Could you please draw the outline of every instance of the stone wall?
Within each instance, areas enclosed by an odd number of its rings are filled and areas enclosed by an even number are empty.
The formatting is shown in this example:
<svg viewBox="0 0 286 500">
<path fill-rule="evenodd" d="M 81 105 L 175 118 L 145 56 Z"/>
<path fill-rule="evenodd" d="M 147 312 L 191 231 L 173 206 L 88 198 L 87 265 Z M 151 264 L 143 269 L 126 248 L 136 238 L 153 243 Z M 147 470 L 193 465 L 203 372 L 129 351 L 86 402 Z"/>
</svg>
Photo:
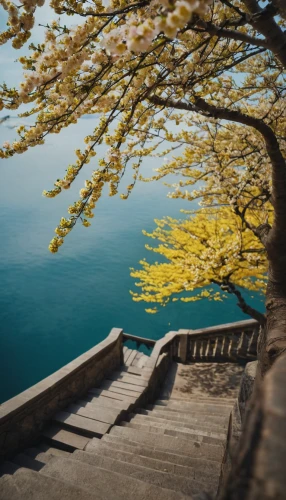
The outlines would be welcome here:
<svg viewBox="0 0 286 500">
<path fill-rule="evenodd" d="M 89 388 L 99 384 L 106 374 L 120 366 L 122 359 L 122 330 L 114 328 L 105 340 L 45 379 L 0 406 L 0 459 L 24 448 L 31 440 L 39 435 L 46 421 L 50 419 L 58 411 L 64 408 L 70 403 L 85 394 Z"/>
</svg>

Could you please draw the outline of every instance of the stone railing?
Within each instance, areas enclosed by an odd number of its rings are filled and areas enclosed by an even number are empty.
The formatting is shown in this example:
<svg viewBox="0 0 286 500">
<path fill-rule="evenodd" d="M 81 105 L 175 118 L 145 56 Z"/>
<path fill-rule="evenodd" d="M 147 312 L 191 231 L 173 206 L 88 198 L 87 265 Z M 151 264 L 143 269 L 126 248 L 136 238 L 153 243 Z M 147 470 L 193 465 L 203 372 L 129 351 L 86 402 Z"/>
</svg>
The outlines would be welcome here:
<svg viewBox="0 0 286 500">
<path fill-rule="evenodd" d="M 210 362 L 231 361 L 237 362 L 240 360 L 250 361 L 256 359 L 257 353 L 257 344 L 259 332 L 259 324 L 254 320 L 243 321 L 194 330 L 179 330 L 181 338 L 180 358 L 182 362 L 195 362 L 206 361 Z"/>
<path fill-rule="evenodd" d="M 53 374 L 17 396 L 0 405 L 0 456 L 6 456 L 25 446 L 39 435 L 46 422 L 52 418 L 54 414 L 85 394 L 91 387 L 98 386 L 108 373 L 117 368 L 123 363 L 123 344 L 129 341 L 135 342 L 137 346 L 143 345 L 153 349 L 144 369 L 149 375 L 148 385 L 136 402 L 135 406 L 144 404 L 157 396 L 172 361 L 186 362 L 191 361 L 238 361 L 242 359 L 254 359 L 256 355 L 256 347 L 258 332 L 258 324 L 254 321 L 244 321 L 235 323 L 197 330 L 184 330 L 168 332 L 162 339 L 157 341 L 123 333 L 122 329 L 114 328 L 105 340 Z"/>
<path fill-rule="evenodd" d="M 141 337 L 123 332 L 123 343 L 125 343 L 129 341 L 135 342 L 136 347 L 137 349 L 142 345 L 146 346 L 148 349 L 152 349 L 155 346 L 156 342 L 155 340 Z"/>
<path fill-rule="evenodd" d="M 46 422 L 58 411 L 66 407 L 69 403 L 83 395 L 94 385 L 98 385 L 107 374 L 122 365 L 122 336 L 124 332 L 120 329 L 114 328 L 106 339 L 59 370 L 25 391 L 4 403 L 0 407 L 0 458 L 8 455 L 23 447 L 38 435 Z"/>
</svg>

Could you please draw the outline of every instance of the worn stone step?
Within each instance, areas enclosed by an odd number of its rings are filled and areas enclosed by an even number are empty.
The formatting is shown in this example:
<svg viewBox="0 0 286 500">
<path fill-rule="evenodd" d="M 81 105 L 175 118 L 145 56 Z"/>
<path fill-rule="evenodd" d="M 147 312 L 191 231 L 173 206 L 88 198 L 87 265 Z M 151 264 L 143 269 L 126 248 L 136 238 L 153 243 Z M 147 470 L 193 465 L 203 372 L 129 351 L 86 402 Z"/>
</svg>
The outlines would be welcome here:
<svg viewBox="0 0 286 500">
<path fill-rule="evenodd" d="M 205 422 L 200 423 L 200 419 L 191 419 L 182 421 L 178 419 L 177 420 L 170 418 L 163 418 L 163 416 L 158 416 L 151 414 L 155 412 L 150 412 L 146 415 L 147 414 L 139 413 L 130 413 L 129 416 L 132 420 L 129 421 L 147 422 L 146 423 L 150 422 L 159 423 L 170 425 L 179 429 L 183 427 L 196 430 L 200 430 L 210 432 L 221 434 L 225 436 L 227 433 L 227 425 L 214 424 L 210 422 L 207 423 Z"/>
<path fill-rule="evenodd" d="M 146 364 L 149 359 L 149 357 L 145 355 L 143 355 L 138 361 L 136 364 L 136 366 L 140 368 L 144 368 Z"/>
<path fill-rule="evenodd" d="M 53 456 L 59 456 L 61 455 L 54 454 L 54 455 L 50 453 L 38 450 L 37 449 L 37 453 L 35 452 L 33 456 L 31 456 L 32 454 L 31 449 L 29 449 L 24 451 L 24 455 L 25 455 L 34 460 L 41 463 L 41 467 L 38 469 L 41 470 L 42 466 L 48 462 Z M 71 453 L 67 453 L 66 457 L 71 456 Z M 33 470 L 37 470 L 32 468 L 34 467 L 28 467 L 27 465 L 27 468 L 31 468 Z"/>
<path fill-rule="evenodd" d="M 221 445 L 215 445 L 203 442 L 193 441 L 167 435 L 162 435 L 146 432 L 128 427 L 114 426 L 110 431 L 111 435 L 119 436 L 144 444 L 159 448 L 170 450 L 191 456 L 202 457 L 207 457 L 212 460 L 221 461 L 224 454 L 224 447 Z"/>
<path fill-rule="evenodd" d="M 107 457 L 156 470 L 171 474 L 196 480 L 200 482 L 206 482 L 210 485 L 216 487 L 218 483 L 220 470 L 215 462 L 216 467 L 212 469 L 212 463 L 204 464 L 203 468 L 201 463 L 197 468 L 180 465 L 175 463 L 146 456 L 135 451 L 133 446 L 125 445 L 125 446 L 118 443 L 108 442 L 94 438 L 87 446 L 85 451 Z M 197 465 L 198 460 L 196 460 L 195 465 Z"/>
<path fill-rule="evenodd" d="M 125 348 L 123 352 L 123 359 L 124 365 L 126 361 L 131 354 L 132 353 L 132 349 L 130 349 L 125 346 L 124 346 Z"/>
<path fill-rule="evenodd" d="M 142 368 L 140 368 L 132 366 L 130 367 L 122 366 L 121 369 L 121 371 L 127 373 L 125 374 L 130 374 L 140 376 L 144 378 L 149 379 L 152 372 L 152 369 L 146 367 Z"/>
<path fill-rule="evenodd" d="M 166 450 L 149 445 L 143 444 L 118 436 L 114 436 L 107 434 L 102 438 L 101 442 L 108 445 L 114 449 L 127 452 L 157 460 L 164 462 L 168 462 L 175 465 L 193 468 L 203 473 L 205 471 L 215 474 L 220 474 L 221 466 L 220 462 L 211 460 L 208 458 L 191 457 L 180 453 L 176 450 Z M 95 441 L 93 440 L 86 446 L 88 447 Z"/>
<path fill-rule="evenodd" d="M 117 409 L 106 408 L 96 407 L 89 407 L 83 406 L 79 404 L 72 404 L 67 407 L 66 411 L 88 418 L 105 423 L 111 424 L 115 424 L 119 419 L 121 415 L 121 411 Z"/>
<path fill-rule="evenodd" d="M 132 350 L 132 352 L 128 355 L 130 356 L 126 357 L 125 364 L 127 366 L 131 366 L 135 358 L 138 353 L 138 351 L 136 350 Z"/>
<path fill-rule="evenodd" d="M 95 395 L 102 396 L 112 399 L 133 403 L 137 400 L 137 396 L 131 396 L 130 393 L 126 394 L 121 393 L 123 392 L 118 392 L 114 391 L 94 388 L 90 389 L 89 394 L 93 396 Z"/>
<path fill-rule="evenodd" d="M 77 484 L 70 484 L 64 481 L 24 468 L 20 468 L 11 476 L 3 476 L 0 480 L 0 500 L 84 500 L 103 500 L 104 497 L 99 498 L 94 492 L 90 492 L 80 488 Z"/>
<path fill-rule="evenodd" d="M 38 450 L 41 452 L 45 452 L 56 456 L 68 457 L 69 456 L 71 452 L 70 451 L 66 451 L 59 448 L 56 448 L 51 446 L 46 443 L 45 443 L 42 442 L 38 444 L 36 448 L 33 449 Z M 25 450 L 25 454 L 27 451 L 29 450 Z"/>
<path fill-rule="evenodd" d="M 44 465 L 44 462 L 42 462 L 37 459 L 32 458 L 24 453 L 21 453 L 13 457 L 13 463 L 21 467 L 24 467 L 32 470 L 38 472 L 41 470 Z"/>
<path fill-rule="evenodd" d="M 108 381 L 109 380 L 114 381 L 119 381 L 133 385 L 138 386 L 145 387 L 149 384 L 148 383 L 143 377 L 129 374 L 124 372 L 114 372 L 107 376 Z"/>
<path fill-rule="evenodd" d="M 175 421 L 183 422 L 196 423 L 201 422 L 205 425 L 212 424 L 228 427 L 229 423 L 229 418 L 228 416 L 206 415 L 208 414 L 202 415 L 193 413 L 191 414 L 187 412 L 186 413 L 168 410 L 158 409 L 156 408 L 164 408 L 159 406 L 152 409 L 155 406 L 151 405 L 146 406 L 147 409 L 138 409 L 134 410 L 145 415 L 152 415 L 168 419 Z"/>
<path fill-rule="evenodd" d="M 76 401 L 76 404 L 80 404 L 83 406 L 90 404 L 97 407 L 124 410 L 128 411 L 131 405 L 129 401 L 125 401 L 114 399 L 112 399 L 108 397 L 91 394 L 92 395 L 86 395 L 83 399 L 79 400 Z"/>
<path fill-rule="evenodd" d="M 165 413 L 169 412 L 169 414 L 174 415 L 178 414 L 179 416 L 187 415 L 192 418 L 200 419 L 203 418 L 213 419 L 213 421 L 215 416 L 217 422 L 224 421 L 229 418 L 230 413 L 220 414 L 216 413 L 212 413 L 204 409 L 200 409 L 197 411 L 184 408 L 176 408 L 172 407 L 160 405 L 146 405 L 147 410 L 151 410 L 160 411 Z"/>
<path fill-rule="evenodd" d="M 42 436 L 52 444 L 56 448 L 60 448 L 66 451 L 73 451 L 76 449 L 84 449 L 90 439 L 86 437 L 67 430 L 63 429 L 58 425 L 49 425 L 49 427 L 42 432 Z"/>
<path fill-rule="evenodd" d="M 77 432 L 86 436 L 101 436 L 110 430 L 111 425 L 106 423 L 100 422 L 78 415 L 65 411 L 61 411 L 56 414 L 53 419 L 55 422 L 59 423 L 66 428 L 75 430 Z"/>
<path fill-rule="evenodd" d="M 145 500 L 148 498 L 153 498 L 157 500 L 187 500 L 188 497 L 180 493 L 156 486 L 148 483 L 122 474 L 99 468 L 90 465 L 73 459 L 62 459 L 58 457 L 54 457 L 40 472 L 57 479 L 63 479 L 71 484 L 84 488 L 85 490 L 92 491 L 97 500 L 134 500 L 134 496 L 139 500 Z"/>
<path fill-rule="evenodd" d="M 162 432 L 170 430 L 174 432 L 179 437 L 184 435 L 188 438 L 195 440 L 202 440 L 201 437 L 207 437 L 211 439 L 203 442 L 218 443 L 225 442 L 227 435 L 226 433 L 220 433 L 208 430 L 199 429 L 195 429 L 191 427 L 179 427 L 175 424 L 171 425 L 170 421 L 166 423 L 148 421 L 148 420 L 143 421 L 139 419 L 134 418 L 129 422 L 122 422 L 121 425 L 132 426 L 136 425 L 137 426 L 139 425 L 143 430 L 148 427 L 150 428 L 150 432 L 159 432 L 160 428 Z M 166 434 L 170 434 L 167 431 Z"/>
<path fill-rule="evenodd" d="M 137 364 L 139 360 L 144 354 L 141 352 L 137 352 L 137 353 L 132 363 L 131 362 L 131 366 L 137 366 Z"/>
<path fill-rule="evenodd" d="M 189 479 L 160 471 L 146 468 L 146 467 L 128 463 L 108 457 L 97 454 L 92 454 L 85 451 L 83 452 L 78 450 L 73 453 L 72 457 L 90 465 L 115 472 L 137 479 L 141 480 L 160 487 L 190 495 L 197 493 L 205 489 L 205 491 L 212 493 L 216 493 L 216 491 L 211 490 L 211 488 L 193 479 Z"/>
<path fill-rule="evenodd" d="M 195 412 L 200 413 L 198 412 L 206 413 L 222 415 L 229 415 L 232 410 L 232 406 L 228 406 L 216 404 L 211 404 L 195 402 L 188 402 L 169 399 L 168 401 L 164 400 L 156 400 L 155 404 L 165 406 L 169 409 L 173 409 L 181 411 L 181 410 L 191 412 Z"/>
<path fill-rule="evenodd" d="M 190 394 L 188 394 L 188 397 L 183 397 L 174 396 L 171 394 L 169 398 L 160 398 L 161 401 L 167 401 L 171 400 L 183 402 L 196 402 L 205 404 L 206 403 L 223 405 L 228 406 L 233 406 L 236 400 L 235 398 L 228 398 L 230 399 L 224 398 L 206 397 Z"/>
<path fill-rule="evenodd" d="M 188 429 L 183 428 L 179 429 L 170 426 L 166 426 L 158 425 L 150 423 L 150 425 L 146 424 L 138 423 L 134 422 L 122 422 L 120 425 L 124 427 L 132 428 L 159 435 L 166 435 L 176 437 L 193 441 L 197 441 L 201 443 L 207 443 L 217 445 L 221 444 L 225 445 L 226 437 L 227 436 L 217 437 L 210 435 L 206 435 L 206 433 L 201 434 L 200 432 Z"/>
<path fill-rule="evenodd" d="M 101 388 L 122 394 L 134 396 L 138 396 L 143 392 L 145 388 L 139 385 L 136 385 L 121 381 L 115 381 L 105 380 L 105 381 L 101 383 Z"/>
</svg>

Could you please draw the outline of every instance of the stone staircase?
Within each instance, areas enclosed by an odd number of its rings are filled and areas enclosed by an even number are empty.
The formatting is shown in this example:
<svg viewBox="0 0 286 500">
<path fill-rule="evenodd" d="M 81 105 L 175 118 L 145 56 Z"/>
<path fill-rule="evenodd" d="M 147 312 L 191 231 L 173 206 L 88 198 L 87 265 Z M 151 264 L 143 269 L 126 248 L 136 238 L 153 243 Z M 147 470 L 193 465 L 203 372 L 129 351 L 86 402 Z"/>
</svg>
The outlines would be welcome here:
<svg viewBox="0 0 286 500">
<path fill-rule="evenodd" d="M 163 389 L 162 398 L 139 409 L 137 403 L 148 384 L 150 373 L 147 356 L 137 351 L 124 347 L 124 364 L 119 371 L 114 371 L 97 387 L 91 388 L 86 395 L 55 415 L 44 429 L 40 438 L 28 448 L 14 456 L 0 466 L 0 500 L 131 500 L 135 497 L 139 500 L 153 499 L 160 500 L 206 499 L 215 497 L 217 493 L 225 454 L 230 415 L 235 399 L 215 398 L 197 395 L 182 399 L 170 396 L 167 400 Z"/>
</svg>

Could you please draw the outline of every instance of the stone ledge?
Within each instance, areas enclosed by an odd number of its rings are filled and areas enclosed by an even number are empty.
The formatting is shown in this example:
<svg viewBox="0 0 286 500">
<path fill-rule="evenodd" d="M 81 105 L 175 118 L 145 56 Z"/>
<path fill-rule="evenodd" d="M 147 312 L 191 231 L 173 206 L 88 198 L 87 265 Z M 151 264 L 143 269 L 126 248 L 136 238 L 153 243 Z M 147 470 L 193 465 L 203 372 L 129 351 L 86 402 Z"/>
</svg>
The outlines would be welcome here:
<svg viewBox="0 0 286 500">
<path fill-rule="evenodd" d="M 108 372 L 120 366 L 122 354 L 122 330 L 114 327 L 106 339 L 40 382 L 4 403 L 0 407 L 0 457 L 5 456 L 23 446 L 40 432 L 47 420 L 75 399 L 87 392 L 89 388 L 100 382 Z"/>
</svg>

